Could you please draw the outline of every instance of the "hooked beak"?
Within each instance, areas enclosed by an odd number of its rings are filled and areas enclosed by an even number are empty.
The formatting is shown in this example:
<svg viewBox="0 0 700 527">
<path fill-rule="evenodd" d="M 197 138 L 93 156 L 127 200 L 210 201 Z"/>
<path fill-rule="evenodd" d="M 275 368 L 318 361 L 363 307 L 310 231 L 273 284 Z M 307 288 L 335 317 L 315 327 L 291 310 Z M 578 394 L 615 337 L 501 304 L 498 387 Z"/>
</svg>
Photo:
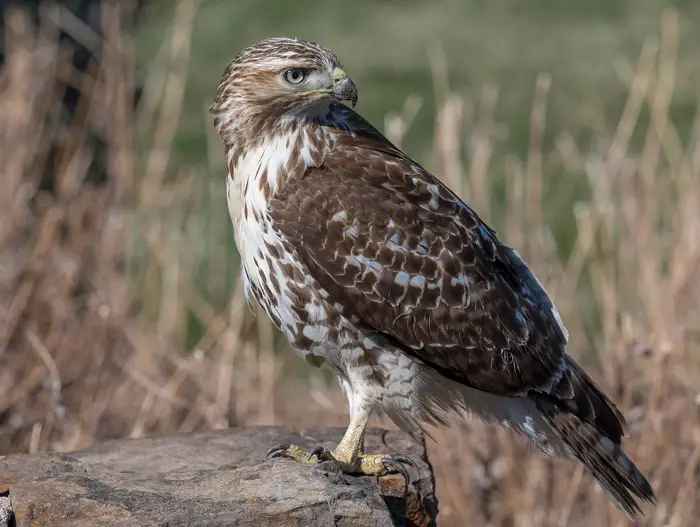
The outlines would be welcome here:
<svg viewBox="0 0 700 527">
<path fill-rule="evenodd" d="M 345 72 L 345 71 L 340 68 L 335 68 L 333 71 L 333 77 L 334 83 L 330 94 L 335 98 L 341 101 L 350 101 L 353 108 L 356 106 L 358 99 L 357 90 L 355 85 Z"/>
</svg>

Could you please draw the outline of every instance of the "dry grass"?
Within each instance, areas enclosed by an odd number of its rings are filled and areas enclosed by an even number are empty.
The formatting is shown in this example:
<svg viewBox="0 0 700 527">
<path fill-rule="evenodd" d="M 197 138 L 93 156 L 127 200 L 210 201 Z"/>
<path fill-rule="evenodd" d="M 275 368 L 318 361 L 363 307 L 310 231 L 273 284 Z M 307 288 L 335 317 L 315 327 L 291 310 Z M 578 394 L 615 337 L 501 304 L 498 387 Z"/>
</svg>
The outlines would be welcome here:
<svg viewBox="0 0 700 527">
<path fill-rule="evenodd" d="M 235 281 L 238 263 L 231 250 L 221 180 L 185 167 L 172 176 L 168 158 L 181 106 L 195 1 L 182 1 L 176 13 L 170 40 L 150 71 L 137 109 L 131 111 L 133 42 L 119 27 L 117 12 L 107 4 L 104 20 L 105 45 L 99 61 L 87 76 L 71 71 L 67 50 L 59 46 L 50 10 L 37 29 L 19 12 L 8 18 L 8 59 L 0 75 L 0 382 L 0 452 L 69 451 L 102 439 L 172 433 L 256 423 L 344 425 L 344 399 L 323 375 L 281 375 L 298 365 L 291 353 L 278 353 L 268 323 L 249 314 Z M 661 40 L 649 39 L 628 79 L 629 97 L 617 129 L 600 135 L 593 150 L 582 151 L 567 133 L 559 134 L 553 152 L 542 150 L 549 78 L 540 77 L 532 110 L 530 148 L 527 160 L 508 159 L 506 174 L 496 174 L 490 163 L 497 126 L 490 117 L 497 93 L 486 90 L 476 112 L 469 112 L 465 101 L 444 90 L 437 122 L 433 167 L 485 217 L 500 226 L 503 237 L 525 254 L 555 299 L 571 332 L 571 353 L 588 366 L 629 417 L 628 450 L 656 487 L 660 501 L 638 525 L 691 526 L 700 512 L 700 181 L 700 118 L 687 137 L 679 137 L 667 112 L 673 96 L 677 17 L 669 12 L 662 22 Z M 438 442 L 430 446 L 438 481 L 442 525 L 625 525 L 626 521 L 577 466 L 529 454 L 523 442 L 505 431 L 455 419 L 455 427 L 435 432 Z M 562 257 L 552 236 L 548 207 L 554 199 L 567 199 L 572 183 L 588 188 L 589 198 L 573 205 L 578 228 L 571 252 Z M 66 126 L 58 121 L 56 99 L 68 83 L 78 86 L 82 94 L 75 120 Z M 85 138 L 91 129 L 104 137 L 107 183 L 91 183 L 89 169 L 95 152 Z M 417 105 L 411 98 L 403 115 L 388 118 L 385 129 L 399 144 Z M 489 189 L 498 177 L 506 184 L 506 206 L 499 208 Z M 221 171 L 221 151 L 212 136 L 211 171 Z M 631 147 L 633 134 L 642 138 L 640 149 Z M 49 157 L 46 145 L 54 145 L 59 154 Z M 444 86 L 437 67 L 436 85 Z"/>
</svg>

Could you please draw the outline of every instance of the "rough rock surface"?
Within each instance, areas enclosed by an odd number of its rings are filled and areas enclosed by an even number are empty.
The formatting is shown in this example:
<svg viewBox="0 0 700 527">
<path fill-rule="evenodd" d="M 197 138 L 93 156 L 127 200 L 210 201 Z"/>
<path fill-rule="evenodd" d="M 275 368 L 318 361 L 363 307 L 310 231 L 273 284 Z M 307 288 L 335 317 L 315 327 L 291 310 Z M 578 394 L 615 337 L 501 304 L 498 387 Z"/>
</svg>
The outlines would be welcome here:
<svg viewBox="0 0 700 527">
<path fill-rule="evenodd" d="M 0 457 L 0 521 L 0 526 L 113 526 L 157 525 L 162 527 L 189 526 L 261 525 L 270 526 L 434 526 L 437 513 L 433 474 L 423 446 L 399 431 L 367 430 L 367 451 L 399 453 L 412 459 L 417 466 L 408 468 L 410 482 L 407 487 L 401 474 L 381 478 L 353 477 L 341 474 L 333 462 L 307 465 L 284 459 L 264 460 L 266 450 L 278 444 L 291 442 L 310 449 L 318 445 L 335 446 L 344 432 L 339 429 L 313 430 L 301 437 L 279 427 L 245 427 L 216 432 L 159 438 L 107 442 L 82 451 L 67 454 L 51 453 Z"/>
</svg>

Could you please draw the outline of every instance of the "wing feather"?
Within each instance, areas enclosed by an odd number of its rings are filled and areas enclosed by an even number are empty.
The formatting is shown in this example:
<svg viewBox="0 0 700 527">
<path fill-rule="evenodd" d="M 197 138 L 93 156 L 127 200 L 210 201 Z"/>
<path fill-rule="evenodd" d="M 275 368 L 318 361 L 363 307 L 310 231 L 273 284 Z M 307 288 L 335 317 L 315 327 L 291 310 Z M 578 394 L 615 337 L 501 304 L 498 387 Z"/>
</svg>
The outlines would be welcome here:
<svg viewBox="0 0 700 527">
<path fill-rule="evenodd" d="M 566 337 L 555 316 L 554 306 L 535 277 L 513 250 L 500 243 L 493 231 L 475 213 L 434 177 L 384 142 L 381 149 L 371 148 L 374 138 L 353 137 L 346 144 L 340 139 L 322 167 L 310 170 L 302 178 L 290 181 L 267 206 L 275 227 L 290 240 L 316 280 L 330 293 L 332 300 L 342 306 L 344 315 L 400 344 L 403 349 L 452 380 L 500 395 L 518 395 L 547 385 L 562 367 Z"/>
<path fill-rule="evenodd" d="M 296 245 L 296 251 L 318 281 L 342 307 L 344 315 L 400 344 L 403 349 L 449 378 L 472 387 L 504 395 L 517 395 L 548 385 L 562 368 L 566 338 L 552 303 L 543 288 L 518 255 L 499 241 L 494 231 L 442 183 L 386 141 L 379 141 L 373 128 L 363 135 L 355 122 L 353 134 L 340 134 L 322 167 L 310 169 L 303 177 L 289 182 L 267 205 L 275 227 Z"/>
</svg>

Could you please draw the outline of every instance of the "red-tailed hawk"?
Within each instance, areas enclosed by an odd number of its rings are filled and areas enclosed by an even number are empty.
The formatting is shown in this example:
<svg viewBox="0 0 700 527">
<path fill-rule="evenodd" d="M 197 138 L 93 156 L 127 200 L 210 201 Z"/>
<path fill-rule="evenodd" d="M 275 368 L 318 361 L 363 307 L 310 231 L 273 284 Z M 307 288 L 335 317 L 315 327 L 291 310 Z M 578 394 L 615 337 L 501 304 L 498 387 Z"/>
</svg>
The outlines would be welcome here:
<svg viewBox="0 0 700 527">
<path fill-rule="evenodd" d="M 390 456 L 364 454 L 364 429 L 373 410 L 383 411 L 401 428 L 416 435 L 425 423 L 446 424 L 448 411 L 466 409 L 489 421 L 499 422 L 526 436 L 544 452 L 577 459 L 587 467 L 616 504 L 631 517 L 640 512 L 639 502 L 655 500 L 651 486 L 622 450 L 623 418 L 615 406 L 565 351 L 568 336 L 557 311 L 541 284 L 514 250 L 502 244 L 492 230 L 442 182 L 401 151 L 343 101 L 357 102 L 357 89 L 333 53 L 315 43 L 273 37 L 243 50 L 225 70 L 211 109 L 226 151 L 228 205 L 241 258 L 247 296 L 255 299 L 298 351 L 313 365 L 330 367 L 338 376 L 349 403 L 350 425 L 335 451 L 317 450 L 313 459 L 333 458 L 348 472 L 380 475 L 397 469 Z M 288 444 L 274 453 L 302 460 L 311 456 Z"/>
</svg>

